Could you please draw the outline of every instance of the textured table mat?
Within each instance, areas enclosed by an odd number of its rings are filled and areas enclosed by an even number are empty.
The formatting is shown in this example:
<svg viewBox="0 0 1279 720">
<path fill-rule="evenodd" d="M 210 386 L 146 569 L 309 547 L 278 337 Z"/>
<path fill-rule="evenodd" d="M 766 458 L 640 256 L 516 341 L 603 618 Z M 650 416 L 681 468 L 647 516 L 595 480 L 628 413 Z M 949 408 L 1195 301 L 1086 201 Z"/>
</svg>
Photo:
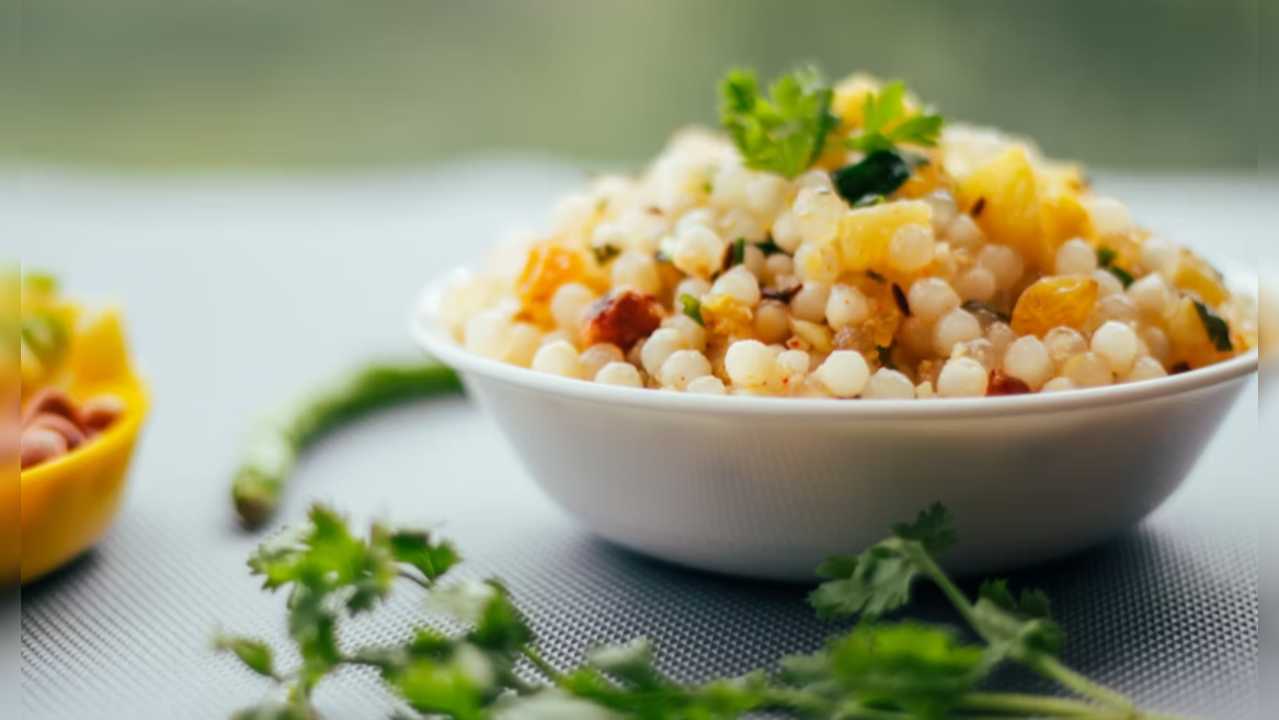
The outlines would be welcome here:
<svg viewBox="0 0 1279 720">
<path fill-rule="evenodd" d="M 261 698 L 269 688 L 205 647 L 215 627 L 283 639 L 282 599 L 260 593 L 242 563 L 258 539 L 235 530 L 225 498 L 226 479 L 250 419 L 268 401 L 377 352 L 412 353 L 404 331 L 415 294 L 428 276 L 475 256 L 512 220 L 541 220 L 554 193 L 577 179 L 574 171 L 532 162 L 491 161 L 430 173 L 323 181 L 274 178 L 165 181 L 38 174 L 25 177 L 22 207 L 0 207 L 20 217 L 23 261 L 58 269 L 78 295 L 121 300 L 128 307 L 135 346 L 155 390 L 156 408 L 134 469 L 130 501 L 99 549 L 59 574 L 0 601 L 21 607 L 21 634 L 0 632 L 0 648 L 21 653 L 21 717 L 31 720 L 221 718 Z M 761 667 L 783 654 L 816 649 L 836 627 L 816 620 L 802 601 L 806 589 L 706 576 L 644 559 L 595 540 L 549 503 L 530 481 L 491 423 L 461 399 L 397 410 L 335 437 L 307 459 L 282 519 L 299 519 L 312 498 L 328 499 L 362 518 L 441 519 L 471 560 L 467 573 L 500 575 L 509 582 L 545 641 L 550 662 L 568 665 L 590 641 L 653 637 L 665 668 L 687 680 Z M 1267 499 L 1258 452 L 1258 394 L 1248 390 L 1186 487 L 1143 525 L 1106 547 L 1016 576 L 1049 591 L 1068 634 L 1067 662 L 1159 709 L 1228 720 L 1257 717 L 1260 628 L 1257 505 Z M 1180 238 L 1212 242 L 1218 255 L 1252 261 L 1262 236 L 1262 190 L 1253 180 L 1103 178 L 1103 187 L 1131 200 L 1139 218 Z M 331 720 L 381 718 L 387 705 L 372 678 L 352 671 L 320 692 L 320 705 Z M 348 629 L 351 641 L 389 640 L 413 620 L 420 598 L 408 591 L 376 616 Z M 933 619 L 947 618 L 939 599 L 925 592 L 921 612 Z M 1036 682 L 1014 671 L 999 679 L 1005 687 L 1034 690 Z"/>
</svg>

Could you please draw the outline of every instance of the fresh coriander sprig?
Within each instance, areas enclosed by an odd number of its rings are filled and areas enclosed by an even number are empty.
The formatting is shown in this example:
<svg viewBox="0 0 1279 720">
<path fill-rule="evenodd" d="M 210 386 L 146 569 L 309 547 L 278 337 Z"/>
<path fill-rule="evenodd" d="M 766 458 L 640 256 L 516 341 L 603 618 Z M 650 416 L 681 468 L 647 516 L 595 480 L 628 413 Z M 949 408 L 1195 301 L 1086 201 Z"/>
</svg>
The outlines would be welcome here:
<svg viewBox="0 0 1279 720">
<path fill-rule="evenodd" d="M 454 547 L 425 529 L 394 529 L 375 523 L 366 538 L 356 537 L 340 514 L 318 505 L 306 525 L 282 533 L 255 552 L 248 565 L 270 591 L 288 590 L 288 627 L 302 663 L 292 671 L 282 671 L 266 642 L 219 634 L 213 647 L 236 656 L 248 669 L 283 686 L 285 696 L 237 714 L 236 720 L 315 720 L 320 717 L 311 700 L 314 688 L 343 666 L 371 667 L 412 713 L 395 715 L 395 720 L 430 717 L 458 720 L 729 720 L 762 710 L 780 711 L 793 717 L 838 720 L 926 720 L 1066 718 L 1081 720 L 1171 720 L 1166 716 L 1139 710 L 1129 699 L 1080 676 L 1059 663 L 1062 630 L 1051 620 L 1047 596 L 1031 589 L 1016 597 L 1006 581 L 987 582 L 974 605 L 944 574 L 934 559 L 957 541 L 946 509 L 936 504 L 911 523 L 894 525 L 892 536 L 856 557 L 832 558 L 820 570 L 829 579 L 809 599 L 823 616 L 861 615 L 858 628 L 833 638 L 821 653 L 783 658 L 776 678 L 761 671 L 691 686 L 676 682 L 658 670 L 653 647 L 647 640 L 590 649 L 581 667 L 561 672 L 538 653 L 536 635 L 515 605 L 508 589 L 497 580 L 446 583 L 448 572 L 462 560 Z M 451 635 L 423 625 L 397 646 L 342 650 L 339 618 L 364 613 L 386 599 L 396 580 L 409 581 L 430 593 L 427 607 L 467 629 Z M 913 585 L 923 579 L 935 582 L 985 644 L 966 644 L 951 629 L 914 622 L 880 622 L 877 617 L 907 605 Z M 1025 665 L 1083 699 L 981 692 L 980 685 L 996 668 L 1009 661 Z"/>
<path fill-rule="evenodd" d="M 757 76 L 752 71 L 738 70 L 730 72 L 721 85 L 721 121 L 749 168 L 774 173 L 793 179 L 811 167 L 821 155 L 829 135 L 839 122 L 830 111 L 833 92 L 815 69 L 802 69 L 784 76 L 772 84 L 769 99 L 763 96 Z"/>
<path fill-rule="evenodd" d="M 901 145 L 935 147 L 945 122 L 941 115 L 930 109 L 926 108 L 911 112 L 906 103 L 907 89 L 903 82 L 895 81 L 884 86 L 879 92 L 868 94 L 863 104 L 863 126 L 848 142 L 849 148 L 869 154 L 879 151 L 890 151 Z"/>
</svg>

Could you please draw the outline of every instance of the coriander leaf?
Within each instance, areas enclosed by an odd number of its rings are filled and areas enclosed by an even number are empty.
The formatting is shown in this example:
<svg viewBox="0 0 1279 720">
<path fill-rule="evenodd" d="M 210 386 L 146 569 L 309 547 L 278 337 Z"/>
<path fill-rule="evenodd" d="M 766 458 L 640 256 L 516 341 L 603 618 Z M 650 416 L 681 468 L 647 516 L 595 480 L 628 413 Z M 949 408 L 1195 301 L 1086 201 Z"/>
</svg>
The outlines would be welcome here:
<svg viewBox="0 0 1279 720">
<path fill-rule="evenodd" d="M 856 571 L 858 563 L 858 558 L 850 557 L 833 556 L 828 558 L 816 571 L 817 576 L 824 579 L 841 579 L 849 577 Z"/>
<path fill-rule="evenodd" d="M 415 658 L 404 666 L 384 673 L 385 679 L 413 709 L 428 715 L 446 715 L 457 720 L 480 720 L 484 715 L 484 709 L 494 675 L 491 665 L 484 654 L 473 648 L 461 648 L 447 662 L 424 657 Z"/>
<path fill-rule="evenodd" d="M 1216 349 L 1221 352 L 1230 352 L 1234 350 L 1228 323 L 1209 309 L 1206 304 L 1194 299 L 1195 306 L 1201 321 Z"/>
<path fill-rule="evenodd" d="M 57 277 L 49 273 L 25 271 L 22 274 L 22 288 L 23 292 L 49 297 L 57 296 L 60 285 Z"/>
<path fill-rule="evenodd" d="M 948 717 L 950 709 L 961 696 L 975 689 L 977 681 L 987 673 L 985 655 L 980 648 L 960 645 L 947 630 L 910 623 L 890 626 L 861 628 L 847 638 L 832 645 L 832 665 L 835 675 L 857 700 L 869 705 L 889 703 L 899 706 L 911 716 L 928 719 Z"/>
<path fill-rule="evenodd" d="M 790 255 L 785 250 L 778 245 L 772 237 L 762 242 L 755 243 L 756 247 L 760 249 L 767 258 L 777 254 L 781 254 Z"/>
<path fill-rule="evenodd" d="M 738 70 L 730 72 L 721 85 L 721 121 L 749 168 L 774 173 L 793 179 L 813 165 L 820 156 L 829 133 L 836 127 L 837 119 L 829 112 L 833 93 L 815 70 L 808 69 L 794 72 L 779 79 L 770 88 L 771 100 L 763 97 L 757 76 L 750 71 Z"/>
<path fill-rule="evenodd" d="M 833 184 L 838 194 L 851 204 L 855 205 L 870 197 L 890 195 L 911 178 L 911 169 L 902 156 L 890 149 L 884 149 L 872 152 L 859 162 L 835 171 L 832 175 Z"/>
<path fill-rule="evenodd" d="M 1112 266 L 1106 269 L 1113 275 L 1120 280 L 1125 289 L 1129 288 L 1135 281 L 1134 276 L 1126 270 L 1117 266 Z"/>
<path fill-rule="evenodd" d="M 424 529 L 398 529 L 389 531 L 389 540 L 392 553 L 396 562 L 407 564 L 420 571 L 427 580 L 433 582 L 438 580 L 462 560 L 453 544 L 447 540 L 435 541 L 430 530 Z"/>
<path fill-rule="evenodd" d="M 1105 269 L 1111 268 L 1118 256 L 1118 252 L 1114 248 L 1106 247 L 1102 247 L 1097 252 L 1099 266 Z"/>
<path fill-rule="evenodd" d="M 698 299 L 689 294 L 682 294 L 679 298 L 682 308 L 683 314 L 692 319 L 700 326 L 705 327 L 705 322 L 701 313 L 701 303 Z"/>
<path fill-rule="evenodd" d="M 834 675 L 856 699 L 866 703 L 894 703 L 918 717 L 933 718 L 945 716 L 959 697 L 973 690 L 984 669 L 984 654 L 980 648 L 960 644 L 952 633 L 945 629 L 909 622 L 899 624 L 863 626 L 831 644 L 828 651 Z"/>
<path fill-rule="evenodd" d="M 593 246 L 592 249 L 597 264 L 604 265 L 621 254 L 622 251 L 614 245 L 610 244 L 605 244 L 600 246 Z"/>
<path fill-rule="evenodd" d="M 309 686 L 313 686 L 339 664 L 342 659 L 336 636 L 336 617 L 324 607 L 325 596 L 305 587 L 295 589 L 289 616 L 289 631 L 302 658 L 301 679 Z"/>
<path fill-rule="evenodd" d="M 898 523 L 893 526 L 893 534 L 899 538 L 920 543 L 927 553 L 935 556 L 943 553 L 953 547 L 957 541 L 957 536 L 952 527 L 953 519 L 946 507 L 940 503 L 935 503 L 928 509 L 921 512 L 913 524 Z"/>
<path fill-rule="evenodd" d="M 1049 599 L 1042 591 L 1025 589 L 1019 602 L 1010 590 L 1006 580 L 984 582 L 980 590 L 980 598 L 974 610 L 978 628 L 986 638 L 994 644 L 1003 646 L 1008 656 L 1020 661 L 1034 654 L 1059 655 L 1064 639 L 1062 630 L 1051 618 Z"/>
<path fill-rule="evenodd" d="M 935 146 L 944 124 L 944 118 L 928 109 L 910 115 L 905 103 L 906 87 L 902 82 L 891 82 L 879 92 L 868 95 L 863 106 L 863 127 L 848 143 L 850 148 L 866 153 L 892 150 L 896 145 L 908 144 L 930 147 Z"/>
<path fill-rule="evenodd" d="M 258 547 L 250 556 L 248 564 L 254 575 L 260 575 L 265 578 L 263 589 L 274 591 L 297 580 L 304 550 L 302 542 L 309 529 L 304 526 L 295 526 L 284 529 Z"/>
<path fill-rule="evenodd" d="M 746 242 L 744 237 L 739 237 L 735 242 L 732 247 L 731 265 L 736 266 L 744 264 L 746 251 Z"/>
<path fill-rule="evenodd" d="M 61 363 L 69 348 L 70 332 L 62 320 L 49 311 L 38 310 L 22 319 L 20 334 L 21 341 L 40 363 L 47 368 L 55 367 Z"/>
<path fill-rule="evenodd" d="M 530 696 L 515 698 L 498 705 L 494 711 L 494 720 L 621 720 L 618 715 L 598 705 L 571 696 L 556 690 L 546 690 Z"/>
<path fill-rule="evenodd" d="M 244 665 L 257 674 L 270 678 L 278 678 L 274 666 L 274 657 L 272 649 L 262 641 L 252 639 L 227 636 L 216 636 L 213 645 L 215 651 L 234 653 Z"/>
<path fill-rule="evenodd" d="M 511 601 L 508 590 L 498 581 L 490 580 L 489 584 L 495 589 L 495 593 L 485 606 L 473 630 L 467 638 L 478 647 L 508 654 L 514 654 L 522 647 L 531 643 L 534 639 L 533 633 Z"/>
<path fill-rule="evenodd" d="M 617 678 L 634 687 L 645 689 L 662 687 L 666 682 L 655 668 L 651 642 L 645 638 L 638 638 L 625 645 L 609 645 L 592 648 L 587 654 L 589 664 L 602 672 Z"/>
<path fill-rule="evenodd" d="M 232 720 L 318 720 L 318 716 L 308 707 L 294 703 L 285 704 L 277 703 L 269 703 L 241 711 L 232 716 Z"/>
<path fill-rule="evenodd" d="M 874 618 L 901 608 L 909 602 L 911 588 L 920 573 L 910 560 L 901 556 L 892 548 L 882 545 L 872 548 L 858 558 L 856 567 L 846 578 L 831 580 L 820 585 L 809 597 L 810 603 L 824 619 L 853 616 L 860 613 L 864 618 Z M 826 570 L 835 569 L 823 565 Z"/>
</svg>

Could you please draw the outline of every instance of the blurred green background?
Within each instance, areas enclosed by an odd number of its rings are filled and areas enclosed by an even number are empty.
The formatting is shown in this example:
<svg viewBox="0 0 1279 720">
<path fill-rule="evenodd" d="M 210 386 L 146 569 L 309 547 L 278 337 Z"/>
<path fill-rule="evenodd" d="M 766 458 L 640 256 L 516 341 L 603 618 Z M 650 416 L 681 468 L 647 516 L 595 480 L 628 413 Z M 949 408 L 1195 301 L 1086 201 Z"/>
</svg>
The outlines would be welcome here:
<svg viewBox="0 0 1279 720">
<path fill-rule="evenodd" d="M 0 98 L 0 136 L 20 139 L 23 161 L 169 169 L 242 168 L 320 169 L 410 165 L 482 152 L 534 150 L 588 160 L 633 161 L 651 155 L 673 128 L 691 121 L 715 120 L 715 82 L 730 65 L 754 65 L 769 77 L 800 62 L 815 62 L 835 77 L 857 69 L 904 79 L 951 117 L 996 124 L 1037 137 L 1050 153 L 1104 167 L 1256 169 L 1258 149 L 1258 9 L 1256 0 L 644 0 L 40 0 L 24 4 L 22 89 Z"/>
</svg>

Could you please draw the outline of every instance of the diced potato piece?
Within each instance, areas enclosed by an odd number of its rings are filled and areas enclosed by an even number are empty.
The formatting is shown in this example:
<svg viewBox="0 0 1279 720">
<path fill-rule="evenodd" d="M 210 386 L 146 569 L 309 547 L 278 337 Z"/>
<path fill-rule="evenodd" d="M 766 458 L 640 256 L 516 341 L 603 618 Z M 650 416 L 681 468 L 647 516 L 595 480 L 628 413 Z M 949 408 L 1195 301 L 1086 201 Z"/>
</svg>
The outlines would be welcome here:
<svg viewBox="0 0 1279 720">
<path fill-rule="evenodd" d="M 1097 281 L 1090 277 L 1044 278 L 1030 286 L 1020 297 L 1013 311 L 1012 327 L 1018 334 L 1042 337 L 1054 328 L 1067 327 L 1078 330 L 1084 326 L 1090 316 L 1097 301 L 1100 291 Z"/>
<path fill-rule="evenodd" d="M 880 273 L 887 271 L 890 244 L 897 230 L 904 226 L 915 224 L 927 227 L 931 222 L 931 207 L 923 201 L 905 201 L 888 203 L 852 210 L 841 219 L 837 243 L 842 253 L 844 270 L 858 272 L 875 271 Z"/>
<path fill-rule="evenodd" d="M 1055 248 L 1049 244 L 1044 229 L 1044 222 L 1034 169 L 1023 147 L 1014 145 L 958 182 L 957 196 L 961 210 L 970 214 L 986 234 L 996 242 L 1014 247 L 1026 257 L 1030 264 L 1049 270 L 1053 267 Z"/>
<path fill-rule="evenodd" d="M 1176 361 L 1188 363 L 1192 369 L 1210 365 L 1228 356 L 1228 353 L 1220 353 L 1216 350 L 1195 304 L 1192 298 L 1183 297 L 1174 307 L 1167 317 L 1167 333 L 1174 346 L 1174 357 Z"/>
<path fill-rule="evenodd" d="M 1229 299 L 1229 293 L 1215 270 L 1204 261 L 1188 251 L 1183 252 L 1173 284 L 1178 288 L 1196 294 L 1206 304 L 1211 307 L 1217 307 Z"/>
<path fill-rule="evenodd" d="M 554 327 L 554 322 L 549 309 L 550 301 L 561 286 L 570 282 L 579 282 L 600 293 L 608 290 L 608 281 L 593 271 L 592 261 L 584 251 L 567 248 L 551 243 L 542 243 L 530 249 L 527 261 L 518 281 L 517 288 L 523 311 L 527 318 L 544 327 Z"/>
<path fill-rule="evenodd" d="M 1041 208 L 1047 245 L 1054 253 L 1064 243 L 1075 238 L 1090 239 L 1092 234 L 1088 213 L 1079 198 L 1079 193 L 1064 183 L 1048 184 L 1041 196 Z"/>
<path fill-rule="evenodd" d="M 752 338 L 754 331 L 752 310 L 733 297 L 725 294 L 706 295 L 701 300 L 701 316 L 707 330 L 713 333 L 736 339 Z"/>
</svg>

